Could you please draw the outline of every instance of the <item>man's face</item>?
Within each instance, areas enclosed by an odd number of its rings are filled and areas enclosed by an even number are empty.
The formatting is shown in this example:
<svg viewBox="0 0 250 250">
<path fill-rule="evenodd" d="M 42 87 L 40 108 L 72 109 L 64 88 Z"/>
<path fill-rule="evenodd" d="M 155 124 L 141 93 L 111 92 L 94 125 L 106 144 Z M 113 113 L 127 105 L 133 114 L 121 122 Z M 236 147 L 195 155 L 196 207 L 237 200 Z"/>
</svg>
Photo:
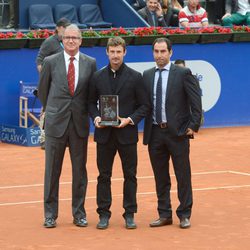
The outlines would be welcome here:
<svg viewBox="0 0 250 250">
<path fill-rule="evenodd" d="M 161 43 L 157 43 L 154 45 L 153 54 L 154 58 L 156 63 L 159 68 L 162 68 L 170 62 L 170 58 L 172 55 L 172 49 L 169 53 L 168 47 L 167 49 L 167 44 L 164 42 L 159 42 Z"/>
<path fill-rule="evenodd" d="M 156 11 L 158 4 L 158 0 L 147 0 L 146 4 L 148 9 L 150 9 L 148 10 L 153 12 Z"/>
<path fill-rule="evenodd" d="M 70 55 L 74 56 L 78 51 L 82 41 L 80 33 L 77 30 L 73 29 L 68 29 L 66 28 L 64 33 L 63 36 L 63 43 L 65 51 Z"/>
<path fill-rule="evenodd" d="M 118 69 L 121 65 L 123 63 L 124 57 L 126 54 L 126 49 L 124 52 L 124 48 L 120 45 L 116 46 L 109 46 L 106 52 L 108 56 L 110 63 L 111 67 L 115 69 Z"/>
</svg>

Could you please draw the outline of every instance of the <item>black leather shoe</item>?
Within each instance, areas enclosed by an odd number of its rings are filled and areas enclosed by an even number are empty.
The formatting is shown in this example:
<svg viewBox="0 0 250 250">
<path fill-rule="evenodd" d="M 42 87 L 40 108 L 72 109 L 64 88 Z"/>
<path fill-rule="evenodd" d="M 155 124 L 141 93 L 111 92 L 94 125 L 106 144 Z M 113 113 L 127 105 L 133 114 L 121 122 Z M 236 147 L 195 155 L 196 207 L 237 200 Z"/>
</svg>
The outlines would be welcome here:
<svg viewBox="0 0 250 250">
<path fill-rule="evenodd" d="M 109 224 L 109 218 L 107 217 L 100 217 L 100 221 L 98 223 L 96 227 L 98 228 L 96 229 L 104 229 L 108 228 Z"/>
<path fill-rule="evenodd" d="M 191 225 L 190 220 L 187 218 L 182 218 L 180 221 L 180 228 L 185 229 L 189 228 Z"/>
<path fill-rule="evenodd" d="M 173 224 L 173 222 L 172 218 L 160 218 L 150 223 L 150 227 L 160 227 L 162 226 L 169 225 Z"/>
<path fill-rule="evenodd" d="M 86 218 L 74 218 L 73 223 L 74 224 L 79 227 L 87 227 L 88 226 L 88 222 L 87 222 Z"/>
<path fill-rule="evenodd" d="M 126 217 L 128 218 L 125 218 L 125 227 L 128 229 L 136 229 L 137 227 L 136 223 L 134 222 L 134 218 L 130 217 Z"/>
<path fill-rule="evenodd" d="M 45 228 L 55 228 L 56 226 L 56 220 L 52 218 L 45 218 L 44 225 Z"/>
</svg>

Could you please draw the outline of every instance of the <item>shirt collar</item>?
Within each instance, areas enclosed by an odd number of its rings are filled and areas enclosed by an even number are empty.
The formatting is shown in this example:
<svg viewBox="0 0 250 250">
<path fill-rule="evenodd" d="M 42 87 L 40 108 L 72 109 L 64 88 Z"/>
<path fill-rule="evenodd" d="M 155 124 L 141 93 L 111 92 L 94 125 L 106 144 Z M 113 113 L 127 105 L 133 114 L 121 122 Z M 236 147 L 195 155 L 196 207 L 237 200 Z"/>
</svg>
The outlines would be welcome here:
<svg viewBox="0 0 250 250">
<path fill-rule="evenodd" d="M 167 70 L 168 72 L 170 70 L 171 62 L 168 63 L 168 64 L 163 67 L 163 69 Z M 155 69 L 156 71 L 160 69 L 159 68 L 156 64 L 156 68 Z"/>
<path fill-rule="evenodd" d="M 124 63 L 123 62 L 117 71 L 116 71 L 112 69 L 110 64 L 108 65 L 109 71 L 113 74 L 120 75 L 124 67 Z"/>
<path fill-rule="evenodd" d="M 70 61 L 70 57 L 72 57 L 64 51 L 64 56 L 66 61 Z M 79 50 L 75 56 L 74 56 L 76 61 L 78 62 L 79 61 L 79 57 L 80 55 Z"/>
</svg>

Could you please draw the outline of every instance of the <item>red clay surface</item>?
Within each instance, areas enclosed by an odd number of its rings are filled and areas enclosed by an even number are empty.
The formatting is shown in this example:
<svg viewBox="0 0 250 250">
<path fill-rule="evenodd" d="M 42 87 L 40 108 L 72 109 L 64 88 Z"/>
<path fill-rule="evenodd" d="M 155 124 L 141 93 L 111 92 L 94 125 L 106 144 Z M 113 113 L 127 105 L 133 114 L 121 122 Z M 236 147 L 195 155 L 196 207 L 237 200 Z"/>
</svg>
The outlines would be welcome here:
<svg viewBox="0 0 250 250">
<path fill-rule="evenodd" d="M 174 213 L 174 225 L 157 228 L 149 228 L 149 222 L 157 218 L 155 188 L 153 176 L 146 147 L 142 145 L 141 138 L 138 147 L 139 158 L 138 171 L 138 212 L 135 217 L 138 226 L 137 230 L 128 230 L 124 228 L 124 221 L 122 217 L 122 176 L 120 160 L 117 156 L 114 166 L 112 186 L 113 199 L 112 214 L 109 228 L 103 231 L 95 229 L 98 219 L 95 202 L 97 169 L 95 161 L 95 144 L 91 135 L 89 142 L 88 172 L 89 180 L 86 203 L 87 217 L 89 224 L 88 228 L 78 228 L 72 224 L 71 207 L 71 167 L 68 152 L 66 154 L 61 178 L 58 226 L 54 229 L 43 229 L 43 201 L 44 152 L 38 148 L 24 147 L 0 143 L 0 249 L 26 250 L 63 249 L 98 249 L 117 250 L 130 249 L 134 250 L 161 249 L 188 249 L 192 250 L 201 249 L 250 249 L 250 131 L 250 127 L 202 129 L 191 142 L 191 158 L 194 201 L 193 213 L 191 218 L 192 228 L 185 230 L 180 229 L 178 219 Z M 172 179 L 172 201 L 174 211 L 178 204 L 176 189 L 176 181 L 171 167 Z"/>
</svg>

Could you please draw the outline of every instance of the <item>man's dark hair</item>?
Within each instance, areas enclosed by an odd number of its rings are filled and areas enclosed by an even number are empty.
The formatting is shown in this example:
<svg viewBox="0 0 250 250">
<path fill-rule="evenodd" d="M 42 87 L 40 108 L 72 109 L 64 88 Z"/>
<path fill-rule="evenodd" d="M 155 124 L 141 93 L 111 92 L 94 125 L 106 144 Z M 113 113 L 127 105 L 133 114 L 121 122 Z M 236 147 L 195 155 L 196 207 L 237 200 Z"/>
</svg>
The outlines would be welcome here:
<svg viewBox="0 0 250 250">
<path fill-rule="evenodd" d="M 156 43 L 165 43 L 167 44 L 167 48 L 169 52 L 172 50 L 172 43 L 168 38 L 164 37 L 160 37 L 160 38 L 155 39 L 152 45 L 152 49 L 154 50 L 154 47 Z"/>
<path fill-rule="evenodd" d="M 71 22 L 66 18 L 62 18 L 58 20 L 56 24 L 57 27 L 64 27 L 65 28 L 71 24 Z"/>
<path fill-rule="evenodd" d="M 126 48 L 126 43 L 124 39 L 118 36 L 114 37 L 109 38 L 109 39 L 107 43 L 107 52 L 109 49 L 109 47 L 115 47 L 121 45 L 123 48 L 125 52 Z"/>
<path fill-rule="evenodd" d="M 176 59 L 174 64 L 179 65 L 179 64 L 183 64 L 185 67 L 185 60 L 181 59 Z"/>
</svg>

